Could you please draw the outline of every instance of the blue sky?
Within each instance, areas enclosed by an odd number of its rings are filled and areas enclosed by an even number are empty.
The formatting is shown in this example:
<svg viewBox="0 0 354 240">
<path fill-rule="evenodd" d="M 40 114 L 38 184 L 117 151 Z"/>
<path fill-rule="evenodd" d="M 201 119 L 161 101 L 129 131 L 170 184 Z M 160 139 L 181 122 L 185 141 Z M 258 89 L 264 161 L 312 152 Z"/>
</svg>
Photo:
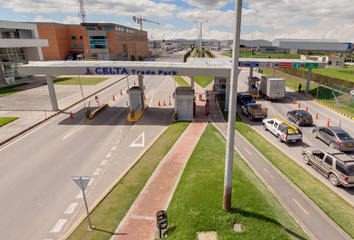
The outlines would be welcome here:
<svg viewBox="0 0 354 240">
<path fill-rule="evenodd" d="M 112 22 L 132 27 L 140 28 L 131 17 L 140 15 L 147 20 L 159 22 L 159 25 L 143 21 L 143 26 L 150 39 L 175 39 L 179 38 L 190 39 L 198 39 L 199 25 L 195 20 L 203 22 L 203 39 L 216 39 L 221 40 L 232 39 L 234 20 L 235 1 L 224 0 L 105 0 L 84 0 L 87 22 Z M 329 0 L 243 0 L 241 39 L 264 39 L 272 41 L 276 38 L 337 39 L 342 42 L 354 42 L 354 37 L 351 31 L 354 26 L 354 21 L 352 15 L 354 9 L 352 0 L 341 0 L 337 1 Z M 0 20 L 32 22 L 36 21 L 57 22 L 69 24 L 79 24 L 81 20 L 78 15 L 79 5 L 78 0 L 0 0 Z"/>
</svg>

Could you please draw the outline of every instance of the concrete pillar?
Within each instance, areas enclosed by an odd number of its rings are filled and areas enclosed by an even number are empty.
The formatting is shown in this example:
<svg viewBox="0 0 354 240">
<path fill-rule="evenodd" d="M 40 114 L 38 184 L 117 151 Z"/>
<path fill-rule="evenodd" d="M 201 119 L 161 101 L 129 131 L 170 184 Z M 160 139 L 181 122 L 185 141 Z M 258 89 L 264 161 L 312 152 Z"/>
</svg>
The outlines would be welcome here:
<svg viewBox="0 0 354 240">
<path fill-rule="evenodd" d="M 57 111 L 59 110 L 57 100 L 55 91 L 53 82 L 53 78 L 52 75 L 46 75 L 46 80 L 50 96 L 52 107 L 53 111 Z"/>
<path fill-rule="evenodd" d="M 311 78 L 312 70 L 310 67 L 308 70 L 307 80 L 306 85 L 305 94 L 308 94 L 310 84 Z"/>
<path fill-rule="evenodd" d="M 191 76 L 191 90 L 194 90 L 194 76 Z"/>
<path fill-rule="evenodd" d="M 225 107 L 224 111 L 229 111 L 229 106 L 230 90 L 230 77 L 227 77 L 226 80 L 225 98 Z"/>
<path fill-rule="evenodd" d="M 145 109 L 144 94 L 143 76 L 144 75 L 138 75 L 138 78 L 139 88 L 141 91 L 141 100 L 140 102 L 142 111 L 146 110 Z"/>
<path fill-rule="evenodd" d="M 253 67 L 250 67 L 250 72 L 249 77 L 252 78 L 253 76 Z"/>
</svg>

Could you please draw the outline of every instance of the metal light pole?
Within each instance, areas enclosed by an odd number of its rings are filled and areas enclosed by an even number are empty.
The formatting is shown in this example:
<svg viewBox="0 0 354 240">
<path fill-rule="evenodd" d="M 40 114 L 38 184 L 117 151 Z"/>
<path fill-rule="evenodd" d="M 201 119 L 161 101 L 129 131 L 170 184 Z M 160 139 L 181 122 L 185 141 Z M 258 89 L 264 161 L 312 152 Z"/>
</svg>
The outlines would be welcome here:
<svg viewBox="0 0 354 240">
<path fill-rule="evenodd" d="M 86 118 L 89 118 L 89 113 L 87 107 L 86 109 L 85 99 L 82 88 L 81 79 L 80 81 L 80 77 L 78 74 L 78 78 L 80 86 L 82 96 L 84 105 L 84 109 Z"/>
<path fill-rule="evenodd" d="M 252 35 L 251 46 L 251 57 L 252 59 L 253 46 L 253 35 L 254 33 L 252 31 Z"/>
<path fill-rule="evenodd" d="M 204 22 L 199 22 L 200 24 L 200 31 L 199 46 L 199 58 L 202 58 L 203 54 L 202 56 L 202 23 L 205 23 L 209 21 L 207 20 Z M 196 19 L 195 22 L 198 22 Z"/>
<path fill-rule="evenodd" d="M 236 110 L 236 96 L 237 92 L 238 76 L 240 72 L 238 67 L 239 61 L 240 32 L 241 27 L 242 5 L 242 0 L 236 0 L 235 9 L 235 20 L 233 42 L 232 67 L 231 71 L 230 84 L 230 100 L 228 120 L 227 139 L 226 153 L 225 168 L 224 189 L 223 204 L 223 209 L 228 212 L 231 210 L 232 183 L 233 167 L 234 145 L 235 126 Z"/>
</svg>

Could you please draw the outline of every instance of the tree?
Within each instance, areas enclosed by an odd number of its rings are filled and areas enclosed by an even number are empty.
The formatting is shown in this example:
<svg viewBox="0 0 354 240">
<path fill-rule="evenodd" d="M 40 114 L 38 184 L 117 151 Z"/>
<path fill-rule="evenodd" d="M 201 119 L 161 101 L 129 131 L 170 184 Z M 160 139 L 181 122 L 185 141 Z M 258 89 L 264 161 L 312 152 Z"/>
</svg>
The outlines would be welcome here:
<svg viewBox="0 0 354 240">
<path fill-rule="evenodd" d="M 138 61 L 143 61 L 144 60 L 142 56 L 140 55 L 139 54 Z"/>
<path fill-rule="evenodd" d="M 130 61 L 136 61 L 136 59 L 135 55 L 132 54 L 130 57 Z"/>
<path fill-rule="evenodd" d="M 306 55 L 313 55 L 313 53 L 310 49 L 306 51 Z"/>
</svg>

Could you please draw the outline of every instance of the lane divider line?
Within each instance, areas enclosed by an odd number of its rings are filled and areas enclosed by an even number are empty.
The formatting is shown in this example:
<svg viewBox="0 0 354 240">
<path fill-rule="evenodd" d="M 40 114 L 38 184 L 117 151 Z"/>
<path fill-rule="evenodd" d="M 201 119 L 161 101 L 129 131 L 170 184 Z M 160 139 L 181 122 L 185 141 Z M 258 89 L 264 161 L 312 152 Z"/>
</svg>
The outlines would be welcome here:
<svg viewBox="0 0 354 240">
<path fill-rule="evenodd" d="M 248 153 L 249 155 L 253 155 L 245 148 L 244 148 Z"/>
<path fill-rule="evenodd" d="M 293 200 L 304 212 L 308 215 L 309 215 L 303 207 L 294 199 Z"/>
<path fill-rule="evenodd" d="M 265 167 L 264 170 L 272 177 L 270 178 L 274 178 L 267 170 Z"/>
</svg>

